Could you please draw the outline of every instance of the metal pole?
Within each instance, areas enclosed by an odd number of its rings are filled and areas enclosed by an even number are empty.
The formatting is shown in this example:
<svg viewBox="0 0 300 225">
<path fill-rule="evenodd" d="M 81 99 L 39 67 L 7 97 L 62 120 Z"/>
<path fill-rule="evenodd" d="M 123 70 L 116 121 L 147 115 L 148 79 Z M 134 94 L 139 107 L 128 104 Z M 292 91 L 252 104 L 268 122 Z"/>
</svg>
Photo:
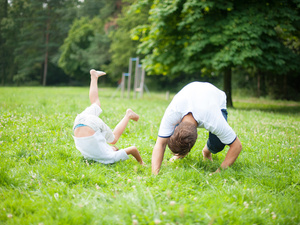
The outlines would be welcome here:
<svg viewBox="0 0 300 225">
<path fill-rule="evenodd" d="M 128 75 L 128 79 L 127 83 L 128 81 L 127 88 L 127 97 L 129 100 L 130 96 L 130 85 L 131 87 L 130 83 L 131 85 L 131 80 L 132 66 L 132 58 L 130 58 L 129 61 L 129 70 Z"/>
<path fill-rule="evenodd" d="M 142 99 L 143 96 L 144 86 L 145 74 L 145 70 L 142 68 L 141 82 L 140 87 L 140 95 Z"/>
<path fill-rule="evenodd" d="M 122 73 L 121 88 L 121 96 L 122 100 L 124 96 L 125 84 L 125 75 L 126 74 Z"/>
<path fill-rule="evenodd" d="M 135 76 L 134 80 L 135 78 L 134 85 L 134 98 L 136 98 L 136 91 L 137 87 L 138 83 L 137 85 L 138 79 L 138 71 L 139 61 L 139 57 L 136 58 L 135 72 Z"/>
</svg>

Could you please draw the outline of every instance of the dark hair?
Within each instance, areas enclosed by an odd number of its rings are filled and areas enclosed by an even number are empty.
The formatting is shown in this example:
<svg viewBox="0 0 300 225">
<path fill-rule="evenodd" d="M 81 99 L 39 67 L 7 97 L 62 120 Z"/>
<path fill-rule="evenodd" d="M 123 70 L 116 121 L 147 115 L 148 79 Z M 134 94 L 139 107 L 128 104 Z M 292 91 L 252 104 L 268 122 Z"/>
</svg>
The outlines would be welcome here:
<svg viewBox="0 0 300 225">
<path fill-rule="evenodd" d="M 196 141 L 197 137 L 197 128 L 194 124 L 187 122 L 181 122 L 177 127 L 172 135 L 169 140 L 168 145 L 170 149 L 175 155 L 184 156 L 188 153 L 189 153 L 191 149 L 194 145 Z"/>
</svg>

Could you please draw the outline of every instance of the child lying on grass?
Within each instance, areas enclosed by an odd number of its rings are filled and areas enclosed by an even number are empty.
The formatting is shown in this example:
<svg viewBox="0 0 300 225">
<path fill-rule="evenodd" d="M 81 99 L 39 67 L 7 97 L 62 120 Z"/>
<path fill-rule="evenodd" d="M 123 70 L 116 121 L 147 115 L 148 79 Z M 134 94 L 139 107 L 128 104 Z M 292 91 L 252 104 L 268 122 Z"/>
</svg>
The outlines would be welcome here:
<svg viewBox="0 0 300 225">
<path fill-rule="evenodd" d="M 126 113 L 122 120 L 118 123 L 113 132 L 99 117 L 102 111 L 100 107 L 100 101 L 98 95 L 98 78 L 106 74 L 106 73 L 92 69 L 90 72 L 91 78 L 89 94 L 89 98 L 92 106 L 87 107 L 82 113 L 78 114 L 75 120 L 73 128 L 74 134 L 74 139 L 76 147 L 86 159 L 91 159 L 104 164 L 109 164 L 128 159 L 128 155 L 132 155 L 142 166 L 144 163 L 136 147 L 132 146 L 127 148 L 118 150 L 115 146 L 111 146 L 108 144 L 115 144 L 125 129 L 130 119 L 138 122 L 139 116 L 135 112 L 130 109 L 127 109 Z"/>
</svg>

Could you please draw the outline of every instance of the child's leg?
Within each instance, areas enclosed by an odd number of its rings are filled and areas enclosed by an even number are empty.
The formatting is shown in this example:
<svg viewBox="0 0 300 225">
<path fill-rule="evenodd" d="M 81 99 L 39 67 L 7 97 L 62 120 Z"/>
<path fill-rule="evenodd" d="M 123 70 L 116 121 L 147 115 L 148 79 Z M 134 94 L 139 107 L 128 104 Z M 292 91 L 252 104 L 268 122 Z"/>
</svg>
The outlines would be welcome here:
<svg viewBox="0 0 300 225">
<path fill-rule="evenodd" d="M 96 103 L 99 107 L 100 105 L 100 101 L 98 95 L 98 86 L 97 82 L 99 77 L 103 75 L 105 75 L 105 73 L 100 71 L 96 71 L 92 69 L 91 71 L 90 69 L 91 80 L 90 85 L 89 96 L 91 103 L 92 104 Z M 77 116 L 74 123 L 74 136 L 77 137 L 83 137 L 92 136 L 95 132 L 92 128 L 88 126 L 84 126 L 76 127 L 76 125 L 78 125 L 83 124 L 79 121 L 85 121 L 83 120 L 82 120 L 82 116 Z M 91 107 L 87 107 L 82 113 L 91 114 L 97 114 L 97 112 L 93 109 Z"/>
<path fill-rule="evenodd" d="M 105 75 L 105 73 L 101 71 L 97 71 L 93 69 L 91 71 L 90 69 L 91 80 L 90 84 L 89 97 L 91 104 L 95 104 L 94 103 L 100 106 L 100 101 L 98 95 L 98 78 L 101 76 Z"/>
<path fill-rule="evenodd" d="M 134 146 L 130 146 L 132 147 L 125 148 L 124 151 L 128 154 L 126 155 L 131 155 L 142 165 L 144 165 L 144 163 L 140 155 L 138 149 Z"/>
<path fill-rule="evenodd" d="M 113 133 L 115 137 L 114 141 L 110 144 L 115 144 L 118 140 L 124 131 L 130 119 L 135 120 L 133 121 L 138 121 L 139 117 L 135 112 L 130 109 L 127 109 L 126 113 L 122 120 L 118 123 L 113 132 Z"/>
</svg>

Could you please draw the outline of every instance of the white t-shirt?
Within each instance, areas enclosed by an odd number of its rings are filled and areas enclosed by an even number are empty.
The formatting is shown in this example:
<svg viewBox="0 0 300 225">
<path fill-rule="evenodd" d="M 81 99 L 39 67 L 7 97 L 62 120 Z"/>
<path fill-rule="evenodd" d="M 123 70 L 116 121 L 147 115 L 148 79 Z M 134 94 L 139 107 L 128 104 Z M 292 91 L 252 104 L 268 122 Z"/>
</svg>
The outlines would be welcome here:
<svg viewBox="0 0 300 225">
<path fill-rule="evenodd" d="M 91 159 L 104 164 L 109 164 L 117 162 L 121 160 L 126 160 L 129 158 L 127 154 L 123 149 L 116 151 L 114 151 L 110 145 L 106 142 L 105 135 L 101 134 L 101 130 L 98 130 L 94 135 L 86 137 L 75 137 L 73 136 L 75 143 L 76 147 L 82 154 L 86 159 Z"/>
<path fill-rule="evenodd" d="M 226 108 L 226 97 L 225 93 L 209 83 L 199 82 L 192 82 L 184 87 L 183 89 L 176 94 L 170 104 L 167 108 L 161 122 L 158 135 L 160 137 L 166 138 L 172 135 L 177 124 L 181 122 L 182 118 L 189 113 L 191 113 L 198 124 L 198 127 L 204 128 L 217 136 L 223 144 L 230 144 L 236 139 L 236 135 L 232 128 L 228 124 L 222 114 L 221 110 Z"/>
</svg>

